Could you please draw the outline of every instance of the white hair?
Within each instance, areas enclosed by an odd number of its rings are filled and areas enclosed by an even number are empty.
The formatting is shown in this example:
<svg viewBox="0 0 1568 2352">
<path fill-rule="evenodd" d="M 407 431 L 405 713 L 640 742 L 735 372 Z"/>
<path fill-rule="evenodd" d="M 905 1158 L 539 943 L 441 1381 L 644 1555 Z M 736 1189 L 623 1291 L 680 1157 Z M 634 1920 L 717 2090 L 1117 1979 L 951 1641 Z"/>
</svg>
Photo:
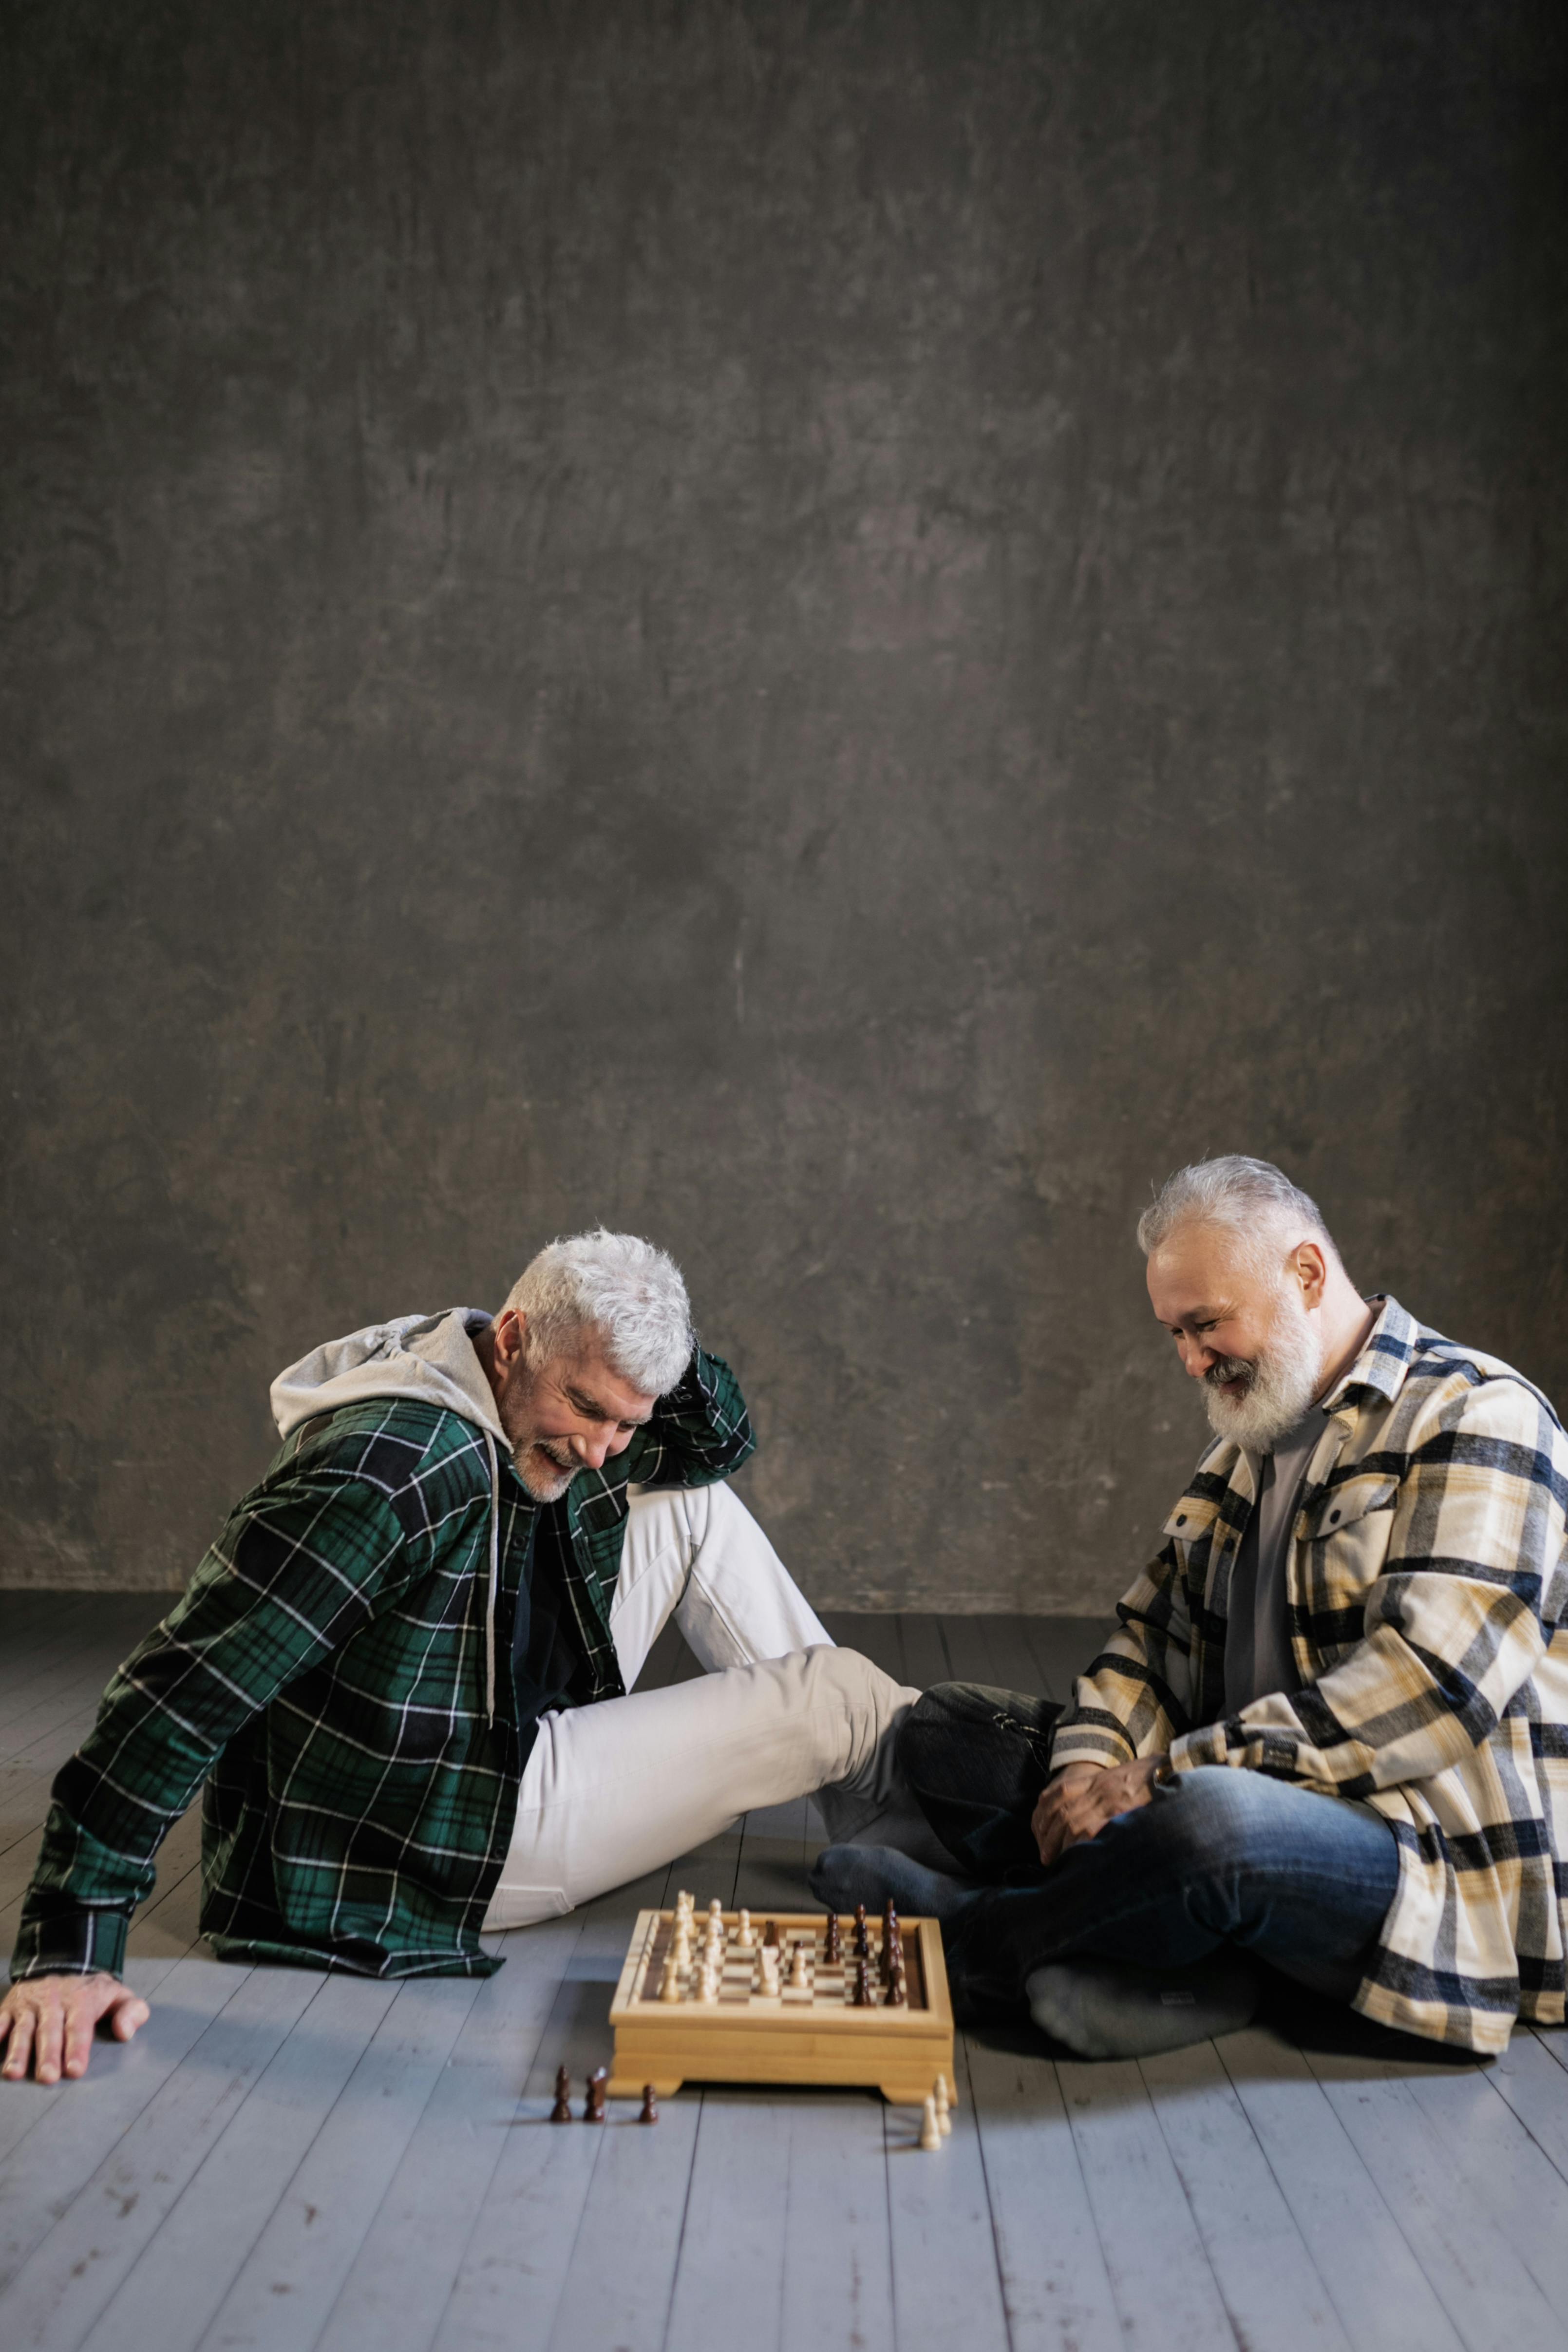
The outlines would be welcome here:
<svg viewBox="0 0 1568 2352">
<path fill-rule="evenodd" d="M 680 1270 L 667 1254 L 638 1236 L 600 1228 L 554 1240 L 538 1252 L 514 1286 L 505 1304 L 526 1318 L 528 1359 L 534 1365 L 575 1351 L 590 1336 L 598 1340 L 610 1369 L 644 1394 L 663 1396 L 676 1386 L 691 1358 L 695 1343 L 687 1293 Z"/>
<path fill-rule="evenodd" d="M 1341 1264 L 1338 1250 L 1314 1202 L 1270 1162 L 1240 1155 L 1225 1155 L 1185 1167 L 1169 1176 L 1138 1221 L 1137 1240 L 1146 1257 L 1161 1248 L 1178 1228 L 1193 1222 L 1219 1227 L 1233 1233 L 1247 1254 L 1261 1263 L 1269 1239 L 1279 1241 L 1286 1251 L 1306 1237 L 1318 1240 L 1333 1261 Z"/>
</svg>

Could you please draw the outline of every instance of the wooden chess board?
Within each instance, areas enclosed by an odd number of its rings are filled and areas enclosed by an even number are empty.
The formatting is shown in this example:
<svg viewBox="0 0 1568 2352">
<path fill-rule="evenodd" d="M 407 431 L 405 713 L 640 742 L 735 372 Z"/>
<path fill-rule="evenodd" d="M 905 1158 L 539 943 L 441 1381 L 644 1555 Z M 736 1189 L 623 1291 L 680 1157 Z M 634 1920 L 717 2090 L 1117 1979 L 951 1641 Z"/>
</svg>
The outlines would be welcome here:
<svg viewBox="0 0 1568 2352">
<path fill-rule="evenodd" d="M 615 2050 L 609 2091 L 615 2096 L 637 2095 L 649 2082 L 660 2095 L 671 2095 L 687 2079 L 784 2084 L 875 2085 L 893 2103 L 919 2105 L 942 2073 L 955 2099 L 953 2020 L 937 1922 L 924 1918 L 901 1921 L 906 2001 L 889 2007 L 880 1978 L 880 1922 L 868 1922 L 871 2005 L 855 2006 L 854 1920 L 840 1918 L 841 1959 L 828 1959 L 825 1914 L 752 1916 L 753 1949 L 741 1948 L 741 1914 L 722 1914 L 725 1938 L 715 2000 L 699 1998 L 700 1951 L 708 1915 L 697 1913 L 692 1962 L 676 1972 L 677 1998 L 667 2001 L 660 1996 L 675 1927 L 674 1911 L 640 1912 L 610 2011 Z M 768 1924 L 777 1927 L 780 1950 L 780 1990 L 773 1994 L 761 1990 L 758 1949 Z M 805 1949 L 805 1986 L 789 1982 L 797 1949 Z"/>
</svg>

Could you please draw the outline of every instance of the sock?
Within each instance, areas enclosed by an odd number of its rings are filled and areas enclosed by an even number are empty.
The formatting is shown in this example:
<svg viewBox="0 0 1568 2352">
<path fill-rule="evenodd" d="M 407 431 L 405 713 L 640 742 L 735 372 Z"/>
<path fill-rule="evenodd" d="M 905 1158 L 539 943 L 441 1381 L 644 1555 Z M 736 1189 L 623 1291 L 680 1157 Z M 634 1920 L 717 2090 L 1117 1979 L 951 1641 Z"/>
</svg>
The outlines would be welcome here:
<svg viewBox="0 0 1568 2352">
<path fill-rule="evenodd" d="M 956 1923 L 983 1890 L 962 1879 L 929 1868 L 901 1851 L 886 1846 L 841 1844 L 828 1847 L 818 1856 L 808 1881 L 818 1901 L 841 1914 L 863 1903 L 869 1912 L 879 1911 L 889 1895 L 904 1916 L 935 1917 L 945 1927 Z"/>
<path fill-rule="evenodd" d="M 1245 1955 L 1227 1947 L 1202 1961 L 1185 1968 L 1157 1969 L 1091 1957 L 1041 1965 L 1028 1977 L 1025 1987 L 1031 2017 L 1040 2030 L 1083 2059 L 1113 2059 L 1148 2056 L 1243 2028 L 1251 2021 L 1261 1988 L 1256 1969 Z"/>
</svg>

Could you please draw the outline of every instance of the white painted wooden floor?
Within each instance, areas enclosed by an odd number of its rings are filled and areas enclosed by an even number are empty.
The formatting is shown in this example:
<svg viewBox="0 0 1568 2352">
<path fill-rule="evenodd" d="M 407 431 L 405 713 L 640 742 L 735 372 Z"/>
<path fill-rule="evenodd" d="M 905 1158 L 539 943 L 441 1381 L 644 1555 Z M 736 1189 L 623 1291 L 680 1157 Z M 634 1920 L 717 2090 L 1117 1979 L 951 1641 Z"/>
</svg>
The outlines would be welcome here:
<svg viewBox="0 0 1568 2352">
<path fill-rule="evenodd" d="M 1053 2063 L 1046 2052 L 966 2037 L 955 2136 L 937 2158 L 915 2150 L 914 2116 L 867 2095 L 686 2091 L 650 2132 L 621 2104 L 604 2130 L 545 2124 L 556 2066 L 580 2079 L 610 2053 L 605 2011 L 634 1911 L 679 1884 L 759 1907 L 799 1904 L 815 1824 L 803 1805 L 750 1817 L 712 1847 L 563 1921 L 497 1939 L 509 1964 L 489 1982 L 385 1984 L 215 1965 L 195 1942 L 197 1833 L 193 1816 L 169 1840 L 156 1893 L 133 1928 L 130 1972 L 155 2015 L 131 2047 L 99 2046 L 86 2082 L 52 2090 L 0 2084 L 0 2345 L 115 2351 L 465 2352 L 508 2346 L 592 2352 L 1548 2352 L 1568 2346 L 1568 2050 L 1562 2036 L 1523 2033 L 1491 2069 L 1314 2050 L 1260 2028 L 1145 2065 Z M 152 1598 L 0 1594 L 0 1933 L 13 1928 L 53 1773 L 86 1729 L 107 1672 L 162 1605 Z M 1097 1630 L 1081 1620 L 834 1619 L 831 1629 L 915 1683 L 956 1675 L 1060 1693 Z M 661 1647 L 655 1673 L 689 1671 L 677 1645 Z"/>
</svg>

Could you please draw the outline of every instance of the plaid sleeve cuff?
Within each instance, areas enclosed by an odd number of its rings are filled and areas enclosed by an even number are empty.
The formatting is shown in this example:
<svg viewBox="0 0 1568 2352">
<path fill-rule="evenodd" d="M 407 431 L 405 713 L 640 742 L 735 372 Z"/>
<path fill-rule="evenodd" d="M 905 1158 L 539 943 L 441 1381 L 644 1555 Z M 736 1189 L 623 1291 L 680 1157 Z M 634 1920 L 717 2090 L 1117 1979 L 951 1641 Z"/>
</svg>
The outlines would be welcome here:
<svg viewBox="0 0 1568 2352">
<path fill-rule="evenodd" d="M 120 1977 L 123 1969 L 130 1920 L 129 1912 L 119 1907 L 87 1907 L 53 1901 L 35 1891 L 26 1904 L 9 1966 L 13 1982 L 42 1975 L 106 1973 Z"/>
<path fill-rule="evenodd" d="M 1136 1751 L 1129 1738 L 1097 1723 L 1081 1722 L 1058 1728 L 1052 1741 L 1050 1767 L 1053 1772 L 1069 1764 L 1085 1763 L 1114 1767 L 1134 1760 Z"/>
</svg>

